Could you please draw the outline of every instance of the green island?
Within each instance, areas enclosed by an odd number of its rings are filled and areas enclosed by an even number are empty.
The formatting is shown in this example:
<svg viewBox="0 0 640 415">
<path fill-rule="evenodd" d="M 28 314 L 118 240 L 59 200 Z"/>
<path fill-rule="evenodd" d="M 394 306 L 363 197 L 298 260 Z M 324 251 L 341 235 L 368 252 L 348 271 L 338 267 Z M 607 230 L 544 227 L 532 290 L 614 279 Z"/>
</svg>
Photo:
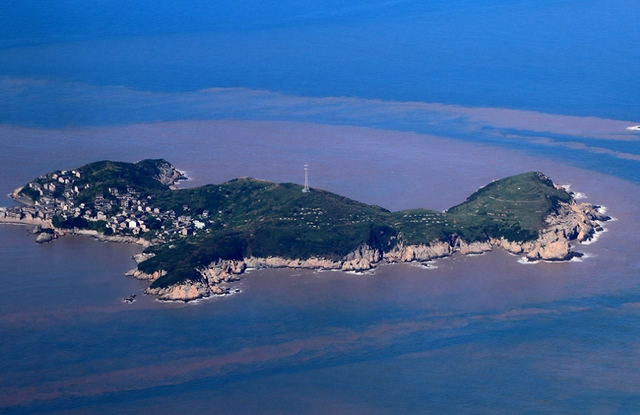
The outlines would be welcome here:
<svg viewBox="0 0 640 415">
<path fill-rule="evenodd" d="M 250 178 L 240 178 L 223 183 L 180 189 L 174 187 L 184 176 L 168 162 L 160 159 L 133 163 L 102 161 L 88 164 L 73 170 L 47 173 L 15 191 L 12 197 L 23 206 L 0 208 L 0 221 L 35 224 L 38 242 L 46 242 L 65 234 L 89 234 L 107 241 L 141 243 L 146 250 L 135 258 L 139 265 L 127 275 L 152 282 L 146 293 L 167 300 L 187 301 L 228 292 L 225 286 L 248 268 L 281 267 L 367 271 L 381 261 L 390 262 L 429 261 L 455 253 L 478 254 L 499 247 L 530 260 L 567 260 L 579 254 L 571 249 L 570 240 L 585 241 L 601 230 L 600 222 L 609 219 L 598 206 L 576 203 L 572 195 L 540 172 L 529 172 L 491 182 L 474 193 L 464 202 L 444 212 L 422 209 L 393 212 L 378 206 L 361 203 L 325 190 L 312 188 L 305 192 L 303 186 L 291 183 L 276 183 Z"/>
</svg>

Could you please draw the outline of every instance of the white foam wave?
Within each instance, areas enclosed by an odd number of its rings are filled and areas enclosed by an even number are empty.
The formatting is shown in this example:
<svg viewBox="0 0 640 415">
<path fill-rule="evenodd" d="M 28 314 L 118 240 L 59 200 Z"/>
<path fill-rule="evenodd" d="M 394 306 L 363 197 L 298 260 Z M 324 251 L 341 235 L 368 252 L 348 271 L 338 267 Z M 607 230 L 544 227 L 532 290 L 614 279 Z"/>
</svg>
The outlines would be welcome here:
<svg viewBox="0 0 640 415">
<path fill-rule="evenodd" d="M 195 178 L 194 177 L 189 171 L 176 169 L 184 178 L 184 179 L 179 180 L 174 183 L 173 186 L 180 188 L 183 183 L 186 182 L 191 181 Z"/>
<path fill-rule="evenodd" d="M 587 198 L 586 194 L 585 194 L 581 192 L 574 192 L 570 190 L 571 188 L 571 184 L 565 184 L 560 186 L 567 192 L 571 194 L 574 199 L 583 199 Z"/>
<path fill-rule="evenodd" d="M 594 243 L 599 239 L 601 235 L 609 231 L 608 230 L 608 229 L 604 227 L 602 227 L 602 231 L 596 232 L 589 240 L 585 241 L 584 240 L 581 244 L 585 245 L 589 245 Z"/>
<path fill-rule="evenodd" d="M 375 274 L 375 269 L 376 268 L 364 271 L 345 271 L 346 274 L 357 275 L 371 275 Z"/>
<path fill-rule="evenodd" d="M 314 273 L 334 272 L 338 272 L 342 270 L 338 269 L 316 269 L 315 268 Z"/>
<path fill-rule="evenodd" d="M 423 269 L 436 269 L 439 267 L 432 262 L 413 262 L 409 264 L 411 265 L 410 266 Z"/>
<path fill-rule="evenodd" d="M 583 253 L 582 256 L 575 256 L 568 262 L 584 262 L 584 260 L 589 258 L 593 257 L 593 255 L 588 253 Z"/>
<path fill-rule="evenodd" d="M 630 126 L 626 128 L 627 130 L 636 131 L 640 131 L 640 125 L 635 125 L 637 126 Z"/>
</svg>

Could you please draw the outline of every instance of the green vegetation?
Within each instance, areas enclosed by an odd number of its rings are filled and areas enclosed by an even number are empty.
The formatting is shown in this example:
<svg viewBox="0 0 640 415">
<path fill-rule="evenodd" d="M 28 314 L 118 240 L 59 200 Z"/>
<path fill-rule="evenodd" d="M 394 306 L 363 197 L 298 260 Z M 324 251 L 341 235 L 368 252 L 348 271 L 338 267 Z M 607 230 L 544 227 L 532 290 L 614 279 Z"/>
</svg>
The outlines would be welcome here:
<svg viewBox="0 0 640 415">
<path fill-rule="evenodd" d="M 20 190 L 19 195 L 27 198 L 30 199 L 35 202 L 35 201 L 39 200 L 40 196 L 40 193 L 36 190 L 28 186 L 25 186 Z"/>
<path fill-rule="evenodd" d="M 114 231 L 108 232 L 111 228 L 107 228 L 107 221 L 88 221 L 84 218 L 80 217 L 70 217 L 65 219 L 60 216 L 55 216 L 52 221 L 53 225 L 57 228 L 66 229 L 84 229 L 93 230 L 107 234 L 110 234 Z"/>
<path fill-rule="evenodd" d="M 478 217 L 483 216 L 491 216 L 495 218 L 517 221 L 525 228 L 540 230 L 543 222 L 544 217 L 556 210 L 559 202 L 570 203 L 572 199 L 566 191 L 555 188 L 553 182 L 546 176 L 538 172 L 530 172 L 495 181 L 477 191 L 468 198 L 463 204 L 450 208 L 447 213 L 455 215 L 465 215 Z"/>
<path fill-rule="evenodd" d="M 495 181 L 475 192 L 462 204 L 451 208 L 447 212 L 451 217 L 467 225 L 467 232 L 462 234 L 475 240 L 482 235 L 497 238 L 503 237 L 513 241 L 523 241 L 536 239 L 544 224 L 544 218 L 557 210 L 559 202 L 570 203 L 573 199 L 566 191 L 556 188 L 551 180 L 543 174 L 538 172 L 530 172 Z"/>
<path fill-rule="evenodd" d="M 291 258 L 305 258 L 316 255 L 338 259 L 354 249 L 360 244 L 371 240 L 372 228 L 376 228 L 375 234 L 395 234 L 387 223 L 390 213 L 385 209 L 360 203 L 320 189 L 304 194 L 301 186 L 289 183 L 279 184 L 245 178 L 221 184 L 161 193 L 157 195 L 154 204 L 164 210 L 172 210 L 181 215 L 209 211 L 210 234 L 198 239 L 198 245 L 210 245 L 209 240 L 225 239 L 229 234 L 241 236 L 246 245 L 243 255 L 265 256 L 276 255 Z M 371 243 L 385 244 L 376 238 Z"/>
<path fill-rule="evenodd" d="M 137 163 L 102 161 L 88 164 L 78 169 L 82 176 L 73 183 L 81 189 L 76 198 L 78 203 L 92 204 L 98 194 L 108 199 L 114 200 L 115 198 L 110 189 L 117 189 L 119 193 L 126 193 L 130 189 L 145 197 L 159 191 L 169 190 L 168 186 L 156 180 L 160 173 L 159 167 L 164 160 L 144 160 Z"/>
<path fill-rule="evenodd" d="M 161 277 L 156 280 L 151 284 L 150 288 L 158 288 L 167 287 L 176 284 L 184 283 L 188 281 L 198 281 L 203 279 L 200 273 L 195 269 L 191 267 L 182 267 L 184 268 L 175 269 L 171 272 Z"/>
</svg>

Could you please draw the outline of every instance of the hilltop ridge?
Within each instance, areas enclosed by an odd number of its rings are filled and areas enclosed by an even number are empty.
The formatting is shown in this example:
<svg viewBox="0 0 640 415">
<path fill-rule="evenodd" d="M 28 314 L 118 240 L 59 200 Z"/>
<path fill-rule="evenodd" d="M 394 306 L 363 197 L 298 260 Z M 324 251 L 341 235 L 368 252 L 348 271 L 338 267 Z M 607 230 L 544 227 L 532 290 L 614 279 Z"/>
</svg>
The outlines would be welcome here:
<svg viewBox="0 0 640 415">
<path fill-rule="evenodd" d="M 464 254 L 484 252 L 499 247 L 533 260 L 566 260 L 576 255 L 568 241 L 586 241 L 601 229 L 598 222 L 609 219 L 595 206 L 576 203 L 571 195 L 540 172 L 529 172 L 495 181 L 479 189 L 464 202 L 444 212 L 422 209 L 393 212 L 378 206 L 361 203 L 325 190 L 313 188 L 305 193 L 301 185 L 244 178 L 194 188 L 174 189 L 174 184 L 185 177 L 166 160 L 144 160 L 137 163 L 103 161 L 86 165 L 72 171 L 59 171 L 43 175 L 14 192 L 14 198 L 27 206 L 0 211 L 0 220 L 40 224 L 40 243 L 67 233 L 89 233 L 106 240 L 142 243 L 148 248 L 137 258 L 138 266 L 127 275 L 153 282 L 147 292 L 163 299 L 187 301 L 225 292 L 220 284 L 234 279 L 248 267 L 285 267 L 363 271 L 373 268 L 378 262 L 426 261 L 460 252 Z"/>
</svg>

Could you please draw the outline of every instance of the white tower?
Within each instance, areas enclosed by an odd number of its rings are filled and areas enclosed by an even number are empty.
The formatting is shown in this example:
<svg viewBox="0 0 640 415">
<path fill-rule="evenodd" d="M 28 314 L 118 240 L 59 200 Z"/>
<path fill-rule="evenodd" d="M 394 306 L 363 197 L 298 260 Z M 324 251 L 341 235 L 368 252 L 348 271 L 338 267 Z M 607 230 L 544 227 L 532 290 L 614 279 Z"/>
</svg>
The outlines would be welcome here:
<svg viewBox="0 0 640 415">
<path fill-rule="evenodd" d="M 304 165 L 305 177 L 305 183 L 302 192 L 306 193 L 310 191 L 308 181 L 308 165 L 306 164 Z"/>
</svg>

